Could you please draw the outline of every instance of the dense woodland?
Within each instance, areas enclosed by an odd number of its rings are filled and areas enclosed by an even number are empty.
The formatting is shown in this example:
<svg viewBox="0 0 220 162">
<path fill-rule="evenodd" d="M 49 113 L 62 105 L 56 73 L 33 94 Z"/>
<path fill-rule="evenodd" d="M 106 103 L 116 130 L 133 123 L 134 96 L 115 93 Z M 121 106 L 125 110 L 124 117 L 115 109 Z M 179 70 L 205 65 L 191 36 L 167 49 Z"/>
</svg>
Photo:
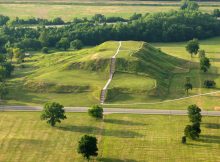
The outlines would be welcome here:
<svg viewBox="0 0 220 162">
<path fill-rule="evenodd" d="M 0 23 L 2 26 L 0 32 L 0 50 L 2 53 L 6 53 L 8 48 L 19 48 L 25 50 L 38 50 L 44 47 L 56 47 L 65 50 L 69 48 L 72 41 L 79 40 L 85 45 L 96 45 L 109 40 L 134 40 L 152 42 L 173 42 L 189 40 L 193 38 L 203 39 L 220 35 L 220 21 L 212 14 L 203 13 L 197 10 L 181 10 L 177 11 L 163 12 L 142 15 L 140 14 L 135 14 L 127 21 L 121 18 L 115 17 L 110 17 L 111 21 L 105 17 L 99 14 L 94 16 L 91 20 L 85 19 L 75 19 L 69 24 L 59 28 L 55 27 L 47 28 L 43 26 L 35 28 L 29 28 L 21 26 L 15 26 L 15 24 L 37 24 L 42 22 L 42 19 L 34 19 L 34 18 L 27 20 L 18 19 L 12 20 L 5 16 L 0 16 Z M 51 21 L 45 19 L 44 22 L 52 22 L 50 24 L 58 25 L 64 24 L 63 19 L 57 18 Z M 111 22 L 115 23 L 107 23 Z"/>
</svg>

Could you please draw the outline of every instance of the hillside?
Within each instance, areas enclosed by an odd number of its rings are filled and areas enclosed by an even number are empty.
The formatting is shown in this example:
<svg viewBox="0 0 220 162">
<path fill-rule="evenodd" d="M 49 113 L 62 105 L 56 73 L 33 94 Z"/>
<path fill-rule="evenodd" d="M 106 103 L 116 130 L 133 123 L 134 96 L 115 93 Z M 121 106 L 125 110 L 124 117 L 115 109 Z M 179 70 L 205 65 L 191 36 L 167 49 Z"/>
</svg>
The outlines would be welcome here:
<svg viewBox="0 0 220 162">
<path fill-rule="evenodd" d="M 89 106 L 91 104 L 99 103 L 100 92 L 108 79 L 110 69 L 110 59 L 114 54 L 118 46 L 118 42 L 111 41 L 92 48 L 88 48 L 78 51 L 59 52 L 47 55 L 39 53 L 34 53 L 29 59 L 28 57 L 23 65 L 17 65 L 16 70 L 10 82 L 10 87 L 9 104 L 40 104 L 51 100 L 58 101 L 68 106 L 81 105 Z M 107 101 L 114 101 L 114 92 L 116 91 L 119 96 L 122 93 L 145 94 L 148 96 L 161 97 L 168 93 L 169 79 L 176 72 L 183 72 L 184 70 L 181 65 L 186 63 L 184 61 L 168 55 L 148 44 L 140 42 L 129 41 L 127 42 L 123 42 L 116 63 L 116 73 L 115 78 L 110 86 Z"/>
</svg>

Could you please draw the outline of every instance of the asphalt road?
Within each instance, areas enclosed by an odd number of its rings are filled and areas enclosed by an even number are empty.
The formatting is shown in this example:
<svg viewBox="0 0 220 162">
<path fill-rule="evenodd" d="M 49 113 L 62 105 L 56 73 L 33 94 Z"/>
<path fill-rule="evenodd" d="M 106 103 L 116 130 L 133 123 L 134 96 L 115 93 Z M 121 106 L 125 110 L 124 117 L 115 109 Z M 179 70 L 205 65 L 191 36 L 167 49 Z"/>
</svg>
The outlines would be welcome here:
<svg viewBox="0 0 220 162">
<path fill-rule="evenodd" d="M 117 108 L 104 108 L 104 113 L 107 114 L 144 114 L 148 114 L 167 115 L 187 115 L 187 111 L 185 110 L 167 110 L 149 109 L 135 109 Z M 0 111 L 42 111 L 42 107 L 38 106 L 0 106 Z M 68 112 L 86 112 L 88 111 L 88 107 L 65 107 L 65 111 Z M 207 116 L 220 116 L 220 111 L 202 111 L 202 115 Z"/>
</svg>

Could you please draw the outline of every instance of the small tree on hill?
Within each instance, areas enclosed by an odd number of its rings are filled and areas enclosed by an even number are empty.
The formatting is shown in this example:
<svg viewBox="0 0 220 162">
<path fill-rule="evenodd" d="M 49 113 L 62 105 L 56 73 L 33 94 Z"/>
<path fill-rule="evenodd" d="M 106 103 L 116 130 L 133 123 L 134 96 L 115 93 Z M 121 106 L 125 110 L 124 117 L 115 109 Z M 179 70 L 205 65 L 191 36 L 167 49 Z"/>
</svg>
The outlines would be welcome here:
<svg viewBox="0 0 220 162">
<path fill-rule="evenodd" d="M 200 60 L 200 68 L 203 72 L 207 72 L 210 67 L 211 66 L 210 61 L 207 57 L 202 57 Z"/>
<path fill-rule="evenodd" d="M 191 54 L 191 58 L 194 53 L 195 56 L 198 52 L 200 47 L 199 48 L 199 44 L 198 39 L 194 39 L 189 41 L 188 42 L 186 46 L 186 50 Z"/>
<path fill-rule="evenodd" d="M 102 107 L 98 105 L 93 105 L 95 106 L 91 106 L 93 107 L 88 110 L 89 115 L 97 119 L 102 119 L 103 117 L 103 108 Z"/>
<path fill-rule="evenodd" d="M 90 156 L 96 156 L 98 155 L 97 150 L 98 152 L 97 141 L 96 137 L 91 136 L 87 135 L 83 135 L 85 136 L 82 136 L 78 144 L 78 150 L 77 148 L 78 153 L 83 154 L 81 155 L 89 161 L 90 160 Z"/>
<path fill-rule="evenodd" d="M 4 99 L 7 95 L 8 93 L 8 89 L 4 82 L 0 82 L 0 99 Z"/>
<path fill-rule="evenodd" d="M 46 103 L 44 106 L 43 111 L 41 115 L 41 119 L 43 120 L 47 120 L 47 123 L 51 125 L 51 126 L 55 126 L 55 125 L 58 121 L 58 123 L 62 122 L 60 121 L 66 119 L 64 107 L 58 103 L 54 102 L 50 103 Z"/>
<path fill-rule="evenodd" d="M 193 87 L 191 83 L 190 82 L 190 78 L 188 77 L 186 77 L 186 83 L 184 85 L 185 90 L 188 96 L 188 92 L 190 89 L 191 91 Z"/>
</svg>

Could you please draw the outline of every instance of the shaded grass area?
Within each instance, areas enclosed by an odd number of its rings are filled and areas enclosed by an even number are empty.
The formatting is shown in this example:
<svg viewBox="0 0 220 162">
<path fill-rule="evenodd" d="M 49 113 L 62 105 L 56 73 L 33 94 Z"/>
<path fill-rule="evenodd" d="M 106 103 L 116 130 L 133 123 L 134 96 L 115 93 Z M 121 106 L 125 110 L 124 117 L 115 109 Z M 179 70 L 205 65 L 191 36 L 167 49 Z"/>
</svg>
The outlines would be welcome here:
<svg viewBox="0 0 220 162">
<path fill-rule="evenodd" d="M 40 113 L 22 112 L 1 112 L 0 128 L 5 131 L 1 131 L 0 136 L 1 152 L 0 161 L 56 161 L 83 161 L 82 157 L 76 151 L 78 141 L 82 135 L 87 134 L 93 135 L 97 137 L 99 141 L 99 152 L 98 161 L 110 162 L 133 161 L 156 161 L 160 160 L 165 161 L 176 161 L 185 162 L 186 160 L 190 162 L 196 161 L 213 162 L 218 162 L 220 159 L 220 131 L 219 127 L 220 119 L 217 117 L 204 117 L 201 127 L 202 130 L 201 137 L 198 141 L 192 141 L 188 140 L 186 145 L 181 144 L 181 139 L 185 125 L 188 124 L 188 118 L 185 116 L 173 116 L 151 115 L 135 115 L 119 114 L 105 115 L 104 122 L 91 119 L 87 114 L 75 113 L 67 113 L 67 119 L 53 128 L 48 125 L 39 119 Z"/>
</svg>

